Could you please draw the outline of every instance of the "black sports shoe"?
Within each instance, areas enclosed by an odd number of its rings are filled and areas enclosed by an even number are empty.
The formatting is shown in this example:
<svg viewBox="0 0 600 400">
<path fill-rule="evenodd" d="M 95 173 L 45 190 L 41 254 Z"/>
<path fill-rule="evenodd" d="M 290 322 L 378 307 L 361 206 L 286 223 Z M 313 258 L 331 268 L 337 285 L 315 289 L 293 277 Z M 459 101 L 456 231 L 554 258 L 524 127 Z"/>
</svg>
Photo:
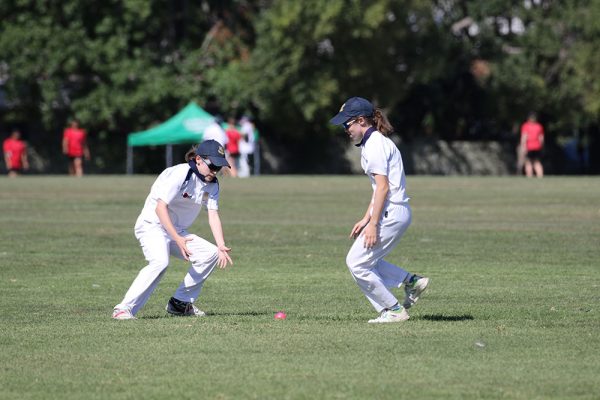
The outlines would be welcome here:
<svg viewBox="0 0 600 400">
<path fill-rule="evenodd" d="M 165 308 L 167 312 L 173 315 L 182 316 L 206 316 L 205 312 L 202 311 L 193 305 L 193 303 L 181 301 L 172 297 L 171 297 L 168 303 Z"/>
</svg>

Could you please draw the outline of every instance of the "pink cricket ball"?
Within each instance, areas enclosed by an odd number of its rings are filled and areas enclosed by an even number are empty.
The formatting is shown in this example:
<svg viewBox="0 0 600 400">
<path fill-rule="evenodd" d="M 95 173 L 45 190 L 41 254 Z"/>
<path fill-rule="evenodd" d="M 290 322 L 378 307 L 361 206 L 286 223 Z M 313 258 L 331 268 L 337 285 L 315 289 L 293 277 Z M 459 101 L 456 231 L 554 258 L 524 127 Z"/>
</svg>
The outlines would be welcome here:
<svg viewBox="0 0 600 400">
<path fill-rule="evenodd" d="M 286 319 L 287 316 L 285 312 L 281 311 L 278 311 L 274 316 L 275 319 L 283 320 Z"/>
</svg>

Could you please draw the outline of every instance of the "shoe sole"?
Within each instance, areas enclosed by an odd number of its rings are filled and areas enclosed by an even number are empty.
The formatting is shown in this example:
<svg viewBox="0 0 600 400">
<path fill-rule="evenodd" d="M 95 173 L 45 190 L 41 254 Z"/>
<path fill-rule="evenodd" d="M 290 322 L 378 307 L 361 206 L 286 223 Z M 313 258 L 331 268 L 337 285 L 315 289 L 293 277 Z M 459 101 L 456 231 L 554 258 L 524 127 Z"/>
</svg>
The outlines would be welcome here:
<svg viewBox="0 0 600 400">
<path fill-rule="evenodd" d="M 407 321 L 410 317 L 408 316 L 404 318 L 398 318 L 391 320 L 384 321 L 378 320 L 369 320 L 368 323 L 371 324 L 378 324 L 395 323 Z"/>
<path fill-rule="evenodd" d="M 406 310 L 407 309 L 411 308 L 419 299 L 421 295 L 427 288 L 429 284 L 430 279 L 428 278 L 421 278 L 417 284 L 416 289 L 415 296 L 411 302 L 410 298 L 409 300 L 404 302 L 403 306 Z"/>
<path fill-rule="evenodd" d="M 118 313 L 117 314 L 112 316 L 112 319 L 119 320 L 133 320 L 138 319 L 134 316 L 132 316 L 125 313 L 124 314 Z"/>
<path fill-rule="evenodd" d="M 404 311 L 401 315 L 400 317 L 389 320 L 385 320 L 373 319 L 368 321 L 368 323 L 372 324 L 385 323 L 392 323 L 403 322 L 409 319 L 410 318 L 409 314 Z"/>
<path fill-rule="evenodd" d="M 172 315 L 177 316 L 184 316 L 184 313 L 171 310 L 170 308 L 169 310 L 168 304 L 165 308 L 166 312 Z"/>
</svg>

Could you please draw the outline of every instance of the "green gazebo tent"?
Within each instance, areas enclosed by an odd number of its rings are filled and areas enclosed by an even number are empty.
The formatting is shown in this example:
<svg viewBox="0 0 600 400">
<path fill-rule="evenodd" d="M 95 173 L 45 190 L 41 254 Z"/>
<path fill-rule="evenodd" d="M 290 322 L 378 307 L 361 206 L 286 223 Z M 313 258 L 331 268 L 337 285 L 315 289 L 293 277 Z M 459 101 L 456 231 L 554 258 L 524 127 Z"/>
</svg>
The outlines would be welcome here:
<svg viewBox="0 0 600 400">
<path fill-rule="evenodd" d="M 197 143 L 201 142 L 205 128 L 214 121 L 214 117 L 199 106 L 194 102 L 190 102 L 188 105 L 175 115 L 160 125 L 144 131 L 136 132 L 129 134 L 127 140 L 127 174 L 133 174 L 133 147 L 140 146 L 166 145 L 166 163 L 167 167 L 172 166 L 172 145 L 176 144 Z"/>
</svg>

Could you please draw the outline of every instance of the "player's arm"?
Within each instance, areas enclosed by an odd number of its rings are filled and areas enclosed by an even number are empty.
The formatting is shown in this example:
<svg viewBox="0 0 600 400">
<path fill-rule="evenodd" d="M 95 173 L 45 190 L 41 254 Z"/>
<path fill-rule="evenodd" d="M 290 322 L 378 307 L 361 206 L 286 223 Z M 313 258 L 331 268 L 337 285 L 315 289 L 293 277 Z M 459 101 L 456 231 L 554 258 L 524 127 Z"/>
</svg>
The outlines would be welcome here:
<svg viewBox="0 0 600 400">
<path fill-rule="evenodd" d="M 165 229 L 169 235 L 176 243 L 181 252 L 182 255 L 185 260 L 189 261 L 189 256 L 191 253 L 188 249 L 186 245 L 187 242 L 193 240 L 190 238 L 186 238 L 179 235 L 173 224 L 169 215 L 167 202 L 166 204 L 162 199 L 158 199 L 157 204 L 155 211 L 158 217 L 160 222 Z"/>
<path fill-rule="evenodd" d="M 90 160 L 91 158 L 91 156 L 88 144 L 87 143 L 87 139 L 88 138 L 84 139 L 83 148 L 84 152 L 84 156 L 86 160 Z"/>
<path fill-rule="evenodd" d="M 373 205 L 373 199 L 371 199 L 371 201 L 362 219 L 357 222 L 356 223 L 353 227 L 350 234 L 350 238 L 354 238 L 358 237 L 365 226 L 369 223 L 371 216 L 370 212 Z"/>
<path fill-rule="evenodd" d="M 4 154 L 4 156 L 6 168 L 8 171 L 11 167 L 11 152 L 7 151 L 5 151 Z"/>
<path fill-rule="evenodd" d="M 23 163 L 23 167 L 26 171 L 27 170 L 29 169 L 29 159 L 27 156 L 27 145 L 25 145 L 25 150 L 24 148 L 23 153 L 21 156 L 21 162 Z"/>
<path fill-rule="evenodd" d="M 373 204 L 370 222 L 364 227 L 364 242 L 365 248 L 371 248 L 375 245 L 377 241 L 378 226 L 382 214 L 385 201 L 389 192 L 389 183 L 386 175 L 372 174 L 375 180 L 376 186 L 373 199 Z"/>
<path fill-rule="evenodd" d="M 229 264 L 233 264 L 228 252 L 232 250 L 226 246 L 225 243 L 221 221 L 217 210 L 209 209 L 208 212 L 208 217 L 209 225 L 218 248 L 218 258 L 219 256 L 218 265 L 221 268 L 225 268 L 229 262 Z"/>
<path fill-rule="evenodd" d="M 522 148 L 525 148 L 527 140 L 527 134 L 523 131 L 521 131 L 521 139 L 520 144 Z"/>
<path fill-rule="evenodd" d="M 29 169 L 29 165 L 27 153 L 27 148 L 26 146 L 22 154 L 21 159 L 23 166 L 24 169 L 27 170 Z"/>
<path fill-rule="evenodd" d="M 62 144 L 62 148 L 63 154 L 68 154 L 68 138 L 65 136 L 63 136 Z"/>
</svg>

